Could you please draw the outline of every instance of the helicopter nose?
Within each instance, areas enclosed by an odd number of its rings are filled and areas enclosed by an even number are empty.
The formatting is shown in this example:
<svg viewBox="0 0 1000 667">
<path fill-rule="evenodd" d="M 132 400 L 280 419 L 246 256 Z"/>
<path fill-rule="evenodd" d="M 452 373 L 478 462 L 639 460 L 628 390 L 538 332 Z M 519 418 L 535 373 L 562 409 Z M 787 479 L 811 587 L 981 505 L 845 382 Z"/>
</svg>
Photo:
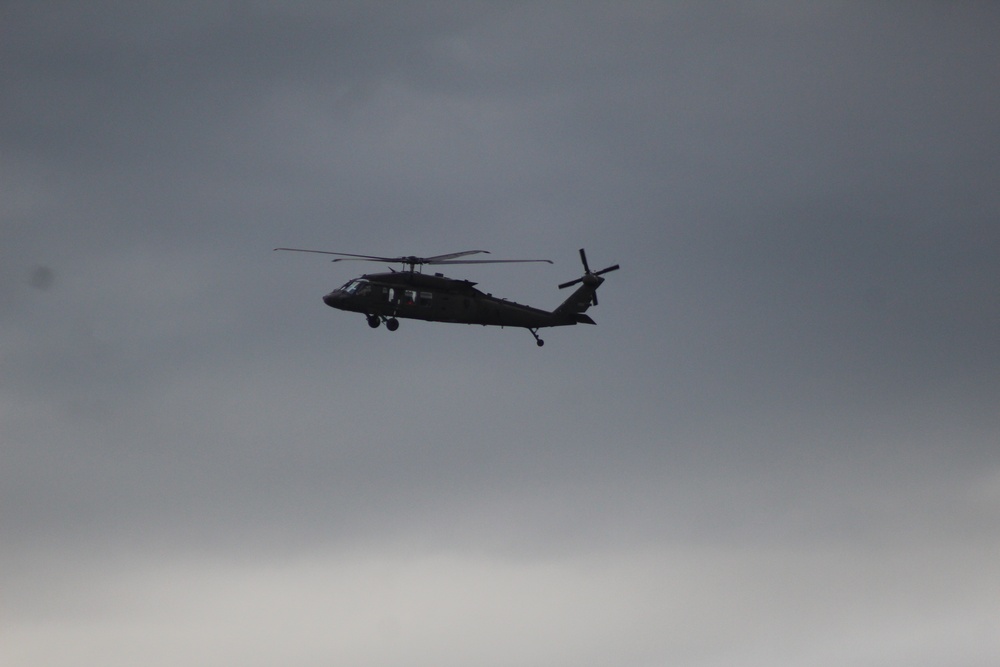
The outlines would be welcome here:
<svg viewBox="0 0 1000 667">
<path fill-rule="evenodd" d="M 322 298 L 325 304 L 331 307 L 336 307 L 341 299 L 341 295 L 335 291 L 330 293 L 329 293 Z"/>
</svg>

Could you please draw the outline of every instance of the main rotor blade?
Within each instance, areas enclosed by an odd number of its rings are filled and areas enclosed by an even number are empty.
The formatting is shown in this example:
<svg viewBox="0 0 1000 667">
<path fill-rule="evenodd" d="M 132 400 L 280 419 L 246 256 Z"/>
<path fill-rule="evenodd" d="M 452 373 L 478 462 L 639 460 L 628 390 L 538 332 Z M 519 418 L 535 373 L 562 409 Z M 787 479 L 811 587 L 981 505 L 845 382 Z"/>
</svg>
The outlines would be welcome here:
<svg viewBox="0 0 1000 667">
<path fill-rule="evenodd" d="M 460 252 L 445 254 L 424 258 L 423 257 L 424 263 L 429 263 L 436 262 L 440 260 L 450 260 L 469 255 L 481 253 L 490 254 L 489 251 L 483 250 L 470 250 Z"/>
<path fill-rule="evenodd" d="M 403 263 L 401 258 L 391 258 L 369 257 L 338 257 L 331 260 L 333 262 L 353 261 L 366 262 L 377 261 L 375 262 L 398 263 Z M 334 253 L 326 253 L 330 255 Z"/>
<path fill-rule="evenodd" d="M 332 261 L 372 261 L 415 265 L 426 264 L 435 264 L 474 254 L 483 253 L 490 254 L 485 250 L 473 250 L 444 254 L 425 258 L 412 256 L 388 257 L 356 254 L 319 250 L 281 247 L 274 250 L 305 252 L 330 255 L 334 255 L 345 259 L 336 259 Z"/>
<path fill-rule="evenodd" d="M 513 260 L 448 260 L 436 261 L 428 260 L 424 263 L 431 265 L 445 265 L 468 264 L 486 264 L 509 263 L 547 263 L 552 264 L 552 260 L 542 259 L 517 259 Z"/>
<path fill-rule="evenodd" d="M 585 251 L 582 247 L 579 251 L 580 257 L 586 273 L 590 273 L 590 271 Z"/>
<path fill-rule="evenodd" d="M 280 247 L 273 250 L 304 252 L 331 255 L 353 258 L 359 260 L 382 261 L 386 262 L 399 263 L 408 258 L 391 258 L 375 256 L 353 254 L 336 252 L 319 250 L 294 248 Z M 333 260 L 337 262 L 342 260 Z"/>
</svg>

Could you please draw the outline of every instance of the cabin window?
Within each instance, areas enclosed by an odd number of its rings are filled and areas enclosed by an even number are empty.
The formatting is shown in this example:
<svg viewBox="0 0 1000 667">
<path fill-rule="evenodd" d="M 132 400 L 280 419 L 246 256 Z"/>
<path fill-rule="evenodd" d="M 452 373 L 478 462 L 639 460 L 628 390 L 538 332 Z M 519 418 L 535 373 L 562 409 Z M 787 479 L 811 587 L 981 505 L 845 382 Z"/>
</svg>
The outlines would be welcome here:
<svg viewBox="0 0 1000 667">
<path fill-rule="evenodd" d="M 419 305 L 426 306 L 430 306 L 433 298 L 433 292 L 420 292 L 418 300 Z"/>
</svg>

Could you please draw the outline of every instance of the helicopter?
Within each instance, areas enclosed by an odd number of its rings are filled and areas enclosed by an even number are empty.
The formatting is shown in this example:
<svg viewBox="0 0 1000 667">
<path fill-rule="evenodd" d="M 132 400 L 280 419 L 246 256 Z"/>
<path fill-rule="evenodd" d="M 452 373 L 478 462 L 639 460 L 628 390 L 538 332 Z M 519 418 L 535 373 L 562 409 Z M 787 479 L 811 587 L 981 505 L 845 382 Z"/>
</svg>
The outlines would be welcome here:
<svg viewBox="0 0 1000 667">
<path fill-rule="evenodd" d="M 581 284 L 562 304 L 551 312 L 493 296 L 475 288 L 476 282 L 445 277 L 442 273 L 423 274 L 422 266 L 499 263 L 553 263 L 546 259 L 515 259 L 511 260 L 461 259 L 476 254 L 491 254 L 485 250 L 471 250 L 428 257 L 405 256 L 386 257 L 297 248 L 280 247 L 276 251 L 304 252 L 338 256 L 331 261 L 369 261 L 403 265 L 405 270 L 366 274 L 351 280 L 322 297 L 325 304 L 336 309 L 364 314 L 370 327 L 377 328 L 382 324 L 390 331 L 397 331 L 400 318 L 440 322 L 526 328 L 533 336 L 539 348 L 545 344 L 538 334 L 540 328 L 584 324 L 596 324 L 585 312 L 590 306 L 598 304 L 596 291 L 604 281 L 603 274 L 620 269 L 618 264 L 591 272 L 584 249 L 578 250 L 585 273 L 582 277 L 557 285 L 561 289 Z"/>
</svg>

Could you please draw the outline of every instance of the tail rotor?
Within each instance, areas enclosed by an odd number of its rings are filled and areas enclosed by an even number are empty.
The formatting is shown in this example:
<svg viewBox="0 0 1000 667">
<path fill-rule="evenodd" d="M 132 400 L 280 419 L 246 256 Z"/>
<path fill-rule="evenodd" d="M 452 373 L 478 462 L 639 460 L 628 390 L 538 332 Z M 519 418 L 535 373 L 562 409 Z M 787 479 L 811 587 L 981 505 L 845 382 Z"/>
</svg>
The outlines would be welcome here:
<svg viewBox="0 0 1000 667">
<path fill-rule="evenodd" d="M 606 273 L 620 269 L 620 265 L 616 264 L 594 272 L 590 270 L 585 251 L 582 247 L 579 251 L 581 260 L 585 271 L 584 275 L 577 279 L 560 284 L 557 288 L 562 289 L 580 283 L 582 283 L 592 288 L 591 299 L 593 306 L 599 305 L 596 294 L 596 288 L 605 280 L 599 276 Z"/>
</svg>

